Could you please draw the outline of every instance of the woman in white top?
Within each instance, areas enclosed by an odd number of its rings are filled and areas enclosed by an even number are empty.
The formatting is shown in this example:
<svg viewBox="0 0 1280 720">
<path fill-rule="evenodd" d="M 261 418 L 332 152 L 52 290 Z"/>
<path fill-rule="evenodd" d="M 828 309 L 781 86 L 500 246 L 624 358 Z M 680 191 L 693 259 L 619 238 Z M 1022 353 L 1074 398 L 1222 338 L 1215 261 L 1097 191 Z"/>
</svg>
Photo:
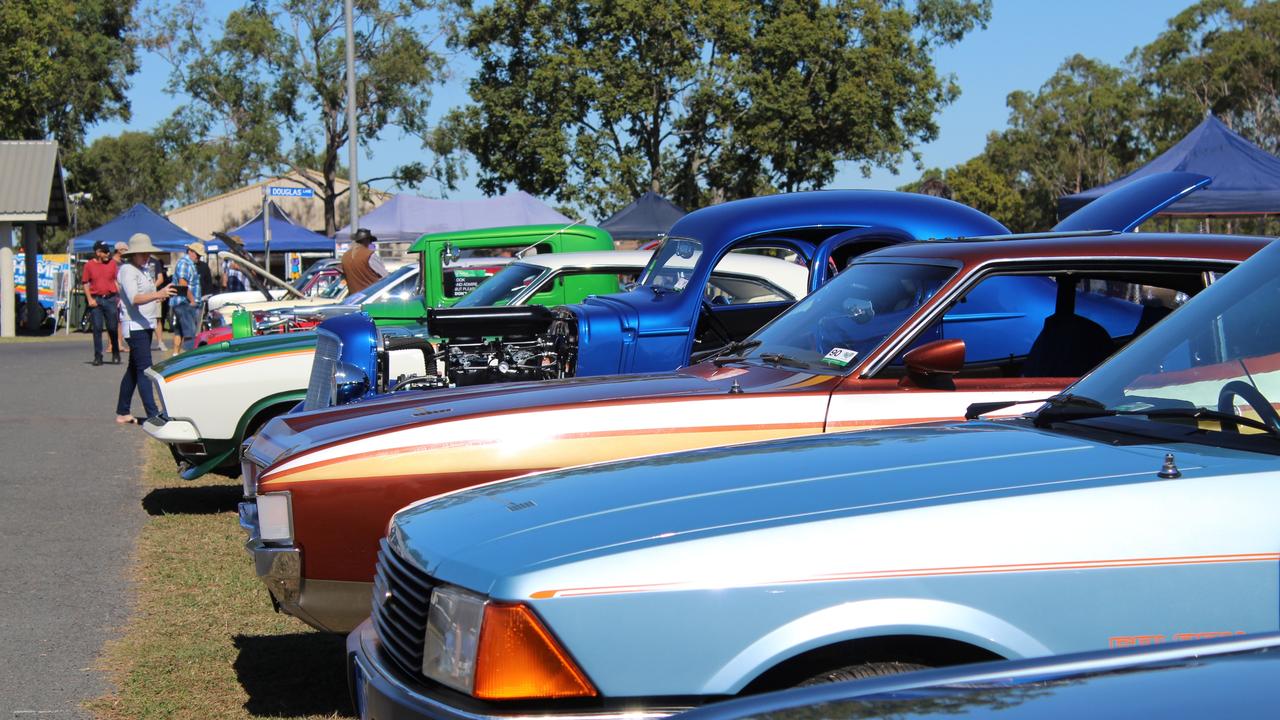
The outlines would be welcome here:
<svg viewBox="0 0 1280 720">
<path fill-rule="evenodd" d="M 151 344 L 160 307 L 159 301 L 173 295 L 176 289 L 171 285 L 157 291 L 154 283 L 143 269 L 153 253 L 163 252 L 154 246 L 146 234 L 136 233 L 130 239 L 117 275 L 119 289 L 121 330 L 129 348 L 129 360 L 120 386 L 116 423 L 137 423 L 130 410 L 133 392 L 137 389 L 148 418 L 158 414 L 150 384 L 144 373 L 151 365 Z"/>
</svg>

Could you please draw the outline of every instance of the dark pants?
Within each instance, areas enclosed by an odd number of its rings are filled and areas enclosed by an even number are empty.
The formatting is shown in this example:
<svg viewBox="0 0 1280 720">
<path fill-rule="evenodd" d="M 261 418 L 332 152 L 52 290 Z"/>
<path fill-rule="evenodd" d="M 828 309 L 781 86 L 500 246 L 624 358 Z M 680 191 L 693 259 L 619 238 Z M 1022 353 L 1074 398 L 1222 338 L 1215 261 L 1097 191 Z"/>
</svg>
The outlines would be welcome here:
<svg viewBox="0 0 1280 720">
<path fill-rule="evenodd" d="M 133 393 L 136 387 L 148 418 L 159 414 L 154 400 L 151 382 L 145 375 L 145 370 L 152 365 L 151 348 L 153 330 L 132 330 L 126 340 L 130 349 L 128 362 L 121 382 L 116 415 L 129 415 Z"/>
<path fill-rule="evenodd" d="M 119 322 L 118 311 L 118 299 L 115 295 L 107 297 L 94 297 L 97 305 L 89 309 L 92 327 L 95 357 L 101 357 L 104 349 L 101 336 L 104 326 L 109 334 L 110 342 L 113 354 L 119 354 L 118 327 Z"/>
</svg>

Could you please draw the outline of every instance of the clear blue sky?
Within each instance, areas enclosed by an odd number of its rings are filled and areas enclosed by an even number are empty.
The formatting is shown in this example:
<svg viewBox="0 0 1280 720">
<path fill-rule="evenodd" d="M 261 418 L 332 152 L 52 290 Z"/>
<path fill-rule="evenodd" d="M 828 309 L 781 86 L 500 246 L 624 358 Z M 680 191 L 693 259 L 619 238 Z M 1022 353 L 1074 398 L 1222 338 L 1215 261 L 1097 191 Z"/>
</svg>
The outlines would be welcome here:
<svg viewBox="0 0 1280 720">
<path fill-rule="evenodd" d="M 940 138 L 921 148 L 925 167 L 950 167 L 980 152 L 988 133 L 1006 126 L 1005 97 L 1014 90 L 1036 90 L 1069 55 L 1076 53 L 1120 65 L 1133 48 L 1148 43 L 1166 27 L 1166 20 L 1190 4 L 1192 0 L 1077 0 L 1069 4 L 1044 0 L 995 0 L 992 21 L 986 30 L 969 34 L 959 45 L 941 50 L 935 57 L 939 72 L 954 74 L 962 90 L 960 98 L 939 115 Z M 150 129 L 182 101 L 164 93 L 168 70 L 164 60 L 152 54 L 141 55 L 141 71 L 132 78 L 131 101 L 134 115 L 128 123 L 112 122 L 96 126 L 89 138 L 118 133 L 126 129 Z M 407 158 L 424 155 L 413 139 L 401 138 L 394 129 L 359 158 L 359 170 L 362 178 L 384 175 Z M 866 179 L 855 166 L 844 167 L 831 187 L 891 189 L 916 178 L 919 172 L 906 160 L 897 175 L 879 169 Z M 470 67 L 463 58 L 455 67 L 455 78 L 435 92 L 433 116 L 466 102 L 465 84 Z M 448 195 L 459 200 L 484 197 L 474 185 L 474 173 Z M 211 0 L 208 5 L 215 16 L 222 17 L 240 2 Z M 425 184 L 418 192 L 440 196 L 440 188 Z"/>
</svg>

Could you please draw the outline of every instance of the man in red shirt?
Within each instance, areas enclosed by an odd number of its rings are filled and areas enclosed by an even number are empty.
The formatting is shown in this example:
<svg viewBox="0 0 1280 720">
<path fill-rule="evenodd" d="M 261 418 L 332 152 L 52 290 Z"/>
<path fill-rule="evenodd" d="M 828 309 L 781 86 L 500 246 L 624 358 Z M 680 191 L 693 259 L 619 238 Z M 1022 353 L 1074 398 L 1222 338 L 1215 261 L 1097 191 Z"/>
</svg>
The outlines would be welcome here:
<svg viewBox="0 0 1280 720">
<path fill-rule="evenodd" d="M 86 263 L 82 272 L 82 282 L 92 322 L 94 345 L 94 358 L 92 364 L 97 367 L 103 364 L 103 347 L 101 335 L 105 324 L 109 336 L 112 349 L 112 362 L 119 365 L 120 359 L 118 328 L 118 286 L 117 281 L 118 263 L 112 256 L 110 247 L 104 242 L 100 241 L 94 243 L 94 258 Z"/>
</svg>

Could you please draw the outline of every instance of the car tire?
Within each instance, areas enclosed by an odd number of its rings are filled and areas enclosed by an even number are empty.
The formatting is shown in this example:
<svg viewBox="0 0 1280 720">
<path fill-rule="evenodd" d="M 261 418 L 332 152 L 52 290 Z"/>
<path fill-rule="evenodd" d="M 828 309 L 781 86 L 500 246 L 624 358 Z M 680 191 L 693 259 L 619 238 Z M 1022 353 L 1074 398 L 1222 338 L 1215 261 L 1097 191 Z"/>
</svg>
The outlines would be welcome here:
<svg viewBox="0 0 1280 720">
<path fill-rule="evenodd" d="M 819 674 L 798 683 L 797 687 L 805 687 L 843 681 L 894 675 L 919 670 L 928 669 L 928 666 L 918 664 L 901 662 L 874 662 L 847 666 Z"/>
</svg>

